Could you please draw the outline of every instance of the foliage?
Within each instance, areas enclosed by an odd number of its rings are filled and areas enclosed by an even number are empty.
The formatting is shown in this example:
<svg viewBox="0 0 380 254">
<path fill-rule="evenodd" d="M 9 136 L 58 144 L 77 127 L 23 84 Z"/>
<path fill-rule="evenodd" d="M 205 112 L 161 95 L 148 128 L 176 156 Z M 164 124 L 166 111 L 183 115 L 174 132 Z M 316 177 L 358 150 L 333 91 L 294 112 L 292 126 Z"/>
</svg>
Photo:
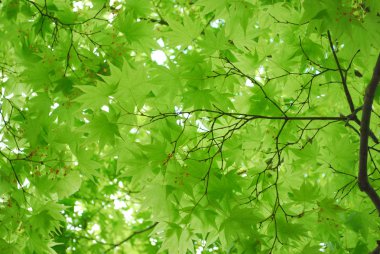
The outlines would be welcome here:
<svg viewBox="0 0 380 254">
<path fill-rule="evenodd" d="M 25 0 L 2 0 L 0 4 L 0 83 L 1 87 L 0 160 L 0 250 L 6 253 L 363 253 L 378 248 L 379 220 L 375 207 L 377 194 L 367 190 L 379 188 L 379 93 L 372 104 L 371 99 L 380 75 L 375 68 L 380 48 L 380 2 L 375 0 L 300 1 L 260 0 L 117 0 L 113 1 Z M 360 143 L 361 151 L 362 178 L 358 177 Z M 368 84 L 373 84 L 373 92 L 368 89 L 364 106 L 364 94 Z M 371 125 L 366 128 L 372 113 Z"/>
</svg>

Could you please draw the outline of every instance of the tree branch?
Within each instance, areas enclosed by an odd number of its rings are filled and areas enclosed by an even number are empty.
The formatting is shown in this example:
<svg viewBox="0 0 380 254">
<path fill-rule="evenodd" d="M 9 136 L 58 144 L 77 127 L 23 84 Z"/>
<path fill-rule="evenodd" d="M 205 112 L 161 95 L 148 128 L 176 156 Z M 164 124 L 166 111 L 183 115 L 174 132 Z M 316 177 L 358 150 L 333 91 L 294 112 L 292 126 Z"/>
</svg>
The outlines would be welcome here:
<svg viewBox="0 0 380 254">
<path fill-rule="evenodd" d="M 360 190 L 364 192 L 368 195 L 372 202 L 375 206 L 380 216 L 380 198 L 379 196 L 369 182 L 368 177 L 367 169 L 368 149 L 368 139 L 370 132 L 369 125 L 370 127 L 370 120 L 372 108 L 373 101 L 376 89 L 378 84 L 380 80 L 380 55 L 379 55 L 374 69 L 372 79 L 368 85 L 365 93 L 362 114 L 360 137 L 359 167 L 358 183 Z"/>
<path fill-rule="evenodd" d="M 351 95 L 348 88 L 345 75 L 344 76 L 343 71 L 342 67 L 341 67 L 335 51 L 331 36 L 330 31 L 327 32 L 327 33 L 330 46 L 331 49 L 337 66 L 340 74 L 346 98 L 350 108 L 351 112 L 354 112 L 355 108 Z"/>
<path fill-rule="evenodd" d="M 157 226 L 158 222 L 155 222 L 155 223 L 151 225 L 146 228 L 141 230 L 137 230 L 135 231 L 126 238 L 119 242 L 114 244 L 110 244 L 113 245 L 109 248 L 105 250 L 105 254 L 106 253 L 115 248 L 123 244 L 131 239 L 137 235 L 143 233 L 152 229 L 156 226 Z"/>
<path fill-rule="evenodd" d="M 369 254 L 380 254 L 380 241 L 377 241 L 378 246 Z"/>
<path fill-rule="evenodd" d="M 345 122 L 353 120 L 354 115 L 350 114 L 348 115 L 332 116 L 273 116 L 263 115 L 249 114 L 233 112 L 225 112 L 221 110 L 205 109 L 195 109 L 195 110 L 175 112 L 161 113 L 154 115 L 147 115 L 141 112 L 137 114 L 128 112 L 126 112 L 127 114 L 143 116 L 144 117 L 150 118 L 150 122 L 154 122 L 168 117 L 176 117 L 182 114 L 190 114 L 190 115 L 194 113 L 201 112 L 213 114 L 217 114 L 223 116 L 227 116 L 236 119 L 248 120 L 249 121 L 257 119 L 283 120 L 292 121 L 347 121 Z"/>
<path fill-rule="evenodd" d="M 359 51 L 356 52 L 353 58 L 352 58 L 348 68 L 344 70 L 341 66 L 335 51 L 331 36 L 330 31 L 327 32 L 329 42 L 333 55 L 335 61 L 340 75 L 343 86 L 344 92 L 351 111 L 353 113 L 358 111 L 356 110 L 352 98 L 347 85 L 347 73 L 351 66 L 354 58 Z M 369 135 L 371 138 L 375 143 L 379 143 L 379 141 L 374 133 L 369 129 Z M 355 123 L 359 125 L 360 127 L 361 123 L 360 120 L 356 117 L 356 112 L 353 119 Z"/>
</svg>

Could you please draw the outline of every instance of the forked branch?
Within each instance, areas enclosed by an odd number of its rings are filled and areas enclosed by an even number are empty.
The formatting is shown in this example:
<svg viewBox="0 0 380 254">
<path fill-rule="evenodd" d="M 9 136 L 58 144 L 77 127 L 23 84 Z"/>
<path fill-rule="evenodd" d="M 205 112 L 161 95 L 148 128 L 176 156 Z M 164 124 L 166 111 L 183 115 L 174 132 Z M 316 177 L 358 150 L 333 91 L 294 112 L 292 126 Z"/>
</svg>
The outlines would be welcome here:
<svg viewBox="0 0 380 254">
<path fill-rule="evenodd" d="M 351 61 L 348 68 L 344 69 L 342 67 L 338 59 L 335 47 L 334 47 L 330 32 L 329 30 L 327 33 L 330 47 L 340 75 L 345 95 L 350 108 L 351 113 L 355 116 L 354 117 L 353 119 L 356 124 L 361 125 L 361 124 L 360 120 L 356 117 L 357 110 L 354 105 L 353 100 L 348 88 L 347 81 L 347 74 L 349 70 L 352 65 L 353 60 L 355 57 L 359 52 L 360 51 L 357 51 L 351 60 Z M 369 129 L 369 135 L 371 138 L 375 143 L 379 143 L 379 141 L 375 134 L 373 133 L 371 129 Z"/>
</svg>

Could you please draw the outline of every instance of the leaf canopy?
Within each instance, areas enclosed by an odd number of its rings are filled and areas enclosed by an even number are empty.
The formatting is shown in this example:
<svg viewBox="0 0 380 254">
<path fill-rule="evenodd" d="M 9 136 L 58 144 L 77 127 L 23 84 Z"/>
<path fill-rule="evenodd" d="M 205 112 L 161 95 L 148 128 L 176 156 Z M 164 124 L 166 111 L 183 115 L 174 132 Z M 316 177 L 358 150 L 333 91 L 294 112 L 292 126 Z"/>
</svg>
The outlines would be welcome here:
<svg viewBox="0 0 380 254">
<path fill-rule="evenodd" d="M 376 82 L 380 39 L 380 2 L 375 0 L 336 1 L 200 0 L 148 0 L 82 1 L 2 0 L 0 4 L 0 194 L 0 252 L 11 253 L 315 253 L 365 253 L 378 249 L 380 220 L 374 206 L 380 179 L 378 140 L 380 136 L 379 95 L 377 90 L 373 104 L 368 104 L 368 85 Z M 359 147 L 363 141 L 366 106 L 372 116 L 368 131 L 369 145 L 364 147 L 368 162 L 365 169 L 368 185 L 376 191 L 371 201 L 368 189 L 358 186 L 359 157 Z"/>
</svg>

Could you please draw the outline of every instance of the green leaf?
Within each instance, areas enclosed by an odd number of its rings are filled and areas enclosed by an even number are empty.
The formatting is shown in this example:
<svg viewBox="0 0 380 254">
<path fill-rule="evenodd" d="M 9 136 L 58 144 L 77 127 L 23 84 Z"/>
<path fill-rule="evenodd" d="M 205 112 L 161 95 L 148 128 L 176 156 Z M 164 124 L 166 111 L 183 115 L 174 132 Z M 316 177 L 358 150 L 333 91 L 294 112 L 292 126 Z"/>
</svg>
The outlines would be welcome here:
<svg viewBox="0 0 380 254">
<path fill-rule="evenodd" d="M 109 85 L 102 82 L 98 82 L 96 86 L 87 85 L 85 86 L 76 86 L 84 93 L 75 100 L 82 104 L 82 106 L 81 107 L 85 109 L 89 108 L 94 110 L 98 110 L 104 105 L 108 105 L 110 100 L 110 96 L 112 96 L 114 92 L 115 88 L 115 86 Z"/>
<path fill-rule="evenodd" d="M 67 175 L 62 177 L 61 179 L 57 181 L 53 187 L 54 191 L 57 193 L 59 198 L 61 199 L 69 196 L 73 194 L 78 191 L 81 185 L 82 181 L 80 175 L 78 171 L 72 171 L 67 174 Z"/>
<path fill-rule="evenodd" d="M 293 192 L 289 193 L 289 197 L 293 200 L 299 202 L 310 202 L 312 203 L 320 196 L 318 187 L 313 184 L 310 182 L 308 182 L 304 181 L 302 185 L 301 185 L 299 189 L 293 189 L 292 187 L 292 191 Z"/>
<path fill-rule="evenodd" d="M 226 0 L 220 0 L 222 1 L 216 0 L 201 0 L 196 2 L 196 4 L 200 6 L 204 6 L 204 8 L 203 13 L 207 14 L 208 13 L 215 11 L 218 13 L 219 13 L 225 9 L 228 5 L 228 1 Z"/>
<path fill-rule="evenodd" d="M 168 20 L 169 26 L 172 30 L 173 31 L 168 34 L 168 36 L 170 40 L 171 44 L 175 46 L 180 45 L 185 47 L 191 44 L 193 40 L 199 36 L 202 29 L 202 28 L 199 22 L 192 20 L 190 17 L 186 16 L 183 19 L 183 24 L 175 20 Z"/>
<path fill-rule="evenodd" d="M 110 121 L 108 117 L 103 113 L 99 113 L 101 114 L 96 115 L 88 124 L 83 126 L 83 130 L 89 132 L 88 138 L 88 142 L 94 141 L 98 141 L 101 148 L 106 144 L 111 144 L 111 145 L 115 143 L 115 136 L 120 136 L 118 129 L 118 127 L 115 123 Z"/>
<path fill-rule="evenodd" d="M 320 210 L 319 212 L 321 216 L 325 218 L 340 219 L 340 217 L 341 213 L 345 211 L 345 209 L 338 205 L 337 205 L 335 201 L 331 199 L 324 199 L 318 203 Z"/>
<path fill-rule="evenodd" d="M 372 224 L 371 223 L 372 219 L 370 215 L 362 213 L 356 211 L 348 212 L 345 222 L 351 230 L 352 230 L 358 234 L 362 235 L 365 240 L 368 236 L 369 228 L 373 228 L 367 226 Z"/>
<path fill-rule="evenodd" d="M 307 235 L 307 230 L 304 226 L 303 224 L 298 223 L 294 223 L 288 222 L 282 218 L 279 219 L 277 219 L 277 227 L 279 235 L 279 237 L 283 242 L 287 242 L 291 239 L 296 240 L 298 240 Z"/>
<path fill-rule="evenodd" d="M 224 236 L 228 243 L 232 243 L 235 240 L 240 238 L 243 239 L 248 236 L 252 236 L 255 232 L 254 226 L 259 220 L 262 216 L 258 212 L 252 209 L 246 208 L 241 208 L 237 206 L 233 208 L 230 212 L 230 214 L 223 223 L 221 227 Z"/>
<path fill-rule="evenodd" d="M 304 254 L 319 254 L 321 253 L 320 248 L 321 250 L 321 246 L 316 245 L 312 245 L 309 243 L 303 248 L 301 253 Z"/>
</svg>

